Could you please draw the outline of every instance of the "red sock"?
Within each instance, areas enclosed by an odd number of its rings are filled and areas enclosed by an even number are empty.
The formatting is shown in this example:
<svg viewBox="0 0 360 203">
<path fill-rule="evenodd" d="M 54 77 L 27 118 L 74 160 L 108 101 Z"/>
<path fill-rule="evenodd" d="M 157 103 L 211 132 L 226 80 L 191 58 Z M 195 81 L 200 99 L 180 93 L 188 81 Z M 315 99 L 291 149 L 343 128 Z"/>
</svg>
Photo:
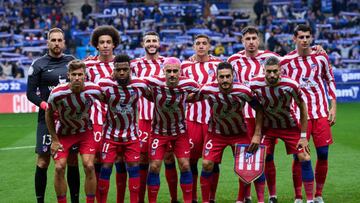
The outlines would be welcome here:
<svg viewBox="0 0 360 203">
<path fill-rule="evenodd" d="M 147 164 L 143 166 L 140 163 L 140 168 L 139 172 L 140 176 L 140 181 L 139 198 L 139 203 L 143 203 L 145 198 L 146 186 L 147 177 L 148 171 L 148 166 Z"/>
<path fill-rule="evenodd" d="M 116 173 L 116 177 L 117 193 L 117 203 L 124 203 L 125 194 L 126 186 L 127 175 L 126 171 L 123 173 Z"/>
<path fill-rule="evenodd" d="M 177 201 L 177 189 L 178 177 L 175 164 L 171 164 L 169 165 L 165 164 L 165 174 L 168 185 L 171 198 L 171 200 Z"/>
<path fill-rule="evenodd" d="M 322 196 L 322 193 L 323 187 L 325 183 L 326 178 L 328 169 L 328 161 L 326 160 L 317 160 L 317 162 L 315 170 L 316 189 L 315 197 L 320 196 Z"/>
<path fill-rule="evenodd" d="M 149 203 L 156 203 L 157 199 L 157 195 L 160 187 L 160 185 L 149 185 L 147 186 L 148 190 L 148 197 Z"/>
<path fill-rule="evenodd" d="M 101 179 L 99 179 L 98 183 L 97 190 L 99 194 L 96 196 L 97 200 L 98 203 L 105 203 L 107 202 L 107 198 L 109 187 L 109 180 Z"/>
<path fill-rule="evenodd" d="M 211 189 L 210 194 L 210 200 L 215 200 L 217 187 L 219 179 L 219 174 L 220 173 L 216 172 L 212 174 L 212 181 L 210 191 Z"/>
<path fill-rule="evenodd" d="M 239 181 L 238 194 L 237 201 L 242 201 L 243 203 L 245 196 L 245 184 L 239 179 L 237 180 Z"/>
<path fill-rule="evenodd" d="M 256 180 L 254 183 L 256 192 L 257 194 L 257 198 L 258 202 L 264 202 L 264 195 L 265 181 L 257 182 Z"/>
<path fill-rule="evenodd" d="M 266 161 L 265 166 L 265 174 L 268 188 L 269 192 L 269 196 L 275 196 L 276 194 L 276 170 L 275 165 L 273 160 L 269 161 Z"/>
<path fill-rule="evenodd" d="M 313 196 L 314 182 L 312 181 L 305 181 L 303 182 L 304 186 L 306 195 L 307 201 L 312 200 L 313 200 Z"/>
<path fill-rule="evenodd" d="M 133 178 L 129 178 L 129 185 L 128 185 L 130 193 L 130 203 L 138 203 L 139 192 L 140 184 L 140 177 L 131 177 Z"/>
<path fill-rule="evenodd" d="M 212 178 L 211 177 L 212 172 L 208 172 L 202 171 L 202 173 L 200 179 L 201 189 L 202 195 L 202 199 L 203 203 L 207 203 L 209 202 L 210 192 Z"/>
<path fill-rule="evenodd" d="M 302 199 L 302 175 L 301 162 L 297 160 L 293 160 L 292 170 L 293 182 L 294 189 L 295 195 L 295 199 Z"/>
<path fill-rule="evenodd" d="M 94 203 L 95 201 L 95 195 L 86 195 L 86 203 Z"/>
<path fill-rule="evenodd" d="M 184 203 L 191 203 L 192 201 L 192 187 L 193 187 L 192 183 L 190 184 L 180 184 L 181 190 L 182 188 L 183 196 Z"/>
<path fill-rule="evenodd" d="M 57 202 L 60 203 L 66 203 L 67 202 L 66 197 L 66 195 L 60 195 L 62 196 L 57 196 Z"/>
</svg>

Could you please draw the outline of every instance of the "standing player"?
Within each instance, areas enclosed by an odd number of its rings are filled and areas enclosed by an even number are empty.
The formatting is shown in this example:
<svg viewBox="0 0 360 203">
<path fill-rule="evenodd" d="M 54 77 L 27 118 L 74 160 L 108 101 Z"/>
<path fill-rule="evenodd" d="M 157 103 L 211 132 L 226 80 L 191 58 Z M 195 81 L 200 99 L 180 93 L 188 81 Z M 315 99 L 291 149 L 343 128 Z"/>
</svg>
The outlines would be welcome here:
<svg viewBox="0 0 360 203">
<path fill-rule="evenodd" d="M 172 145 L 175 156 L 176 155 L 181 173 L 180 180 L 180 184 L 183 194 L 184 203 L 191 203 L 192 199 L 192 176 L 189 161 L 190 149 L 187 131 L 185 121 L 185 101 L 190 93 L 194 93 L 198 91 L 198 85 L 194 80 L 183 77 L 180 77 L 180 67 L 181 63 L 179 59 L 172 57 L 165 59 L 163 64 L 165 76 L 156 76 L 146 79 L 148 85 L 150 89 L 154 103 L 154 117 L 152 123 L 152 133 L 149 142 L 149 149 L 150 167 L 147 181 L 149 202 L 152 203 L 156 202 L 158 192 L 160 185 L 160 179 L 159 174 L 163 158 L 169 143 Z"/>
<path fill-rule="evenodd" d="M 210 108 L 207 100 L 203 100 L 192 104 L 188 104 L 187 109 L 187 114 L 186 118 L 187 122 L 190 146 L 191 148 L 190 157 L 190 161 L 193 178 L 193 202 L 197 202 L 197 186 L 198 170 L 197 166 L 199 158 L 201 158 L 203 145 L 207 132 L 208 127 L 207 125 L 210 115 Z M 183 62 L 181 66 L 182 75 L 193 79 L 201 85 L 212 82 L 216 80 L 216 67 L 222 60 L 208 54 L 211 47 L 209 35 L 201 34 L 196 36 L 193 46 L 194 51 L 195 49 L 195 55 L 188 60 Z M 215 202 L 215 196 L 219 175 L 219 163 L 215 163 L 214 169 L 212 177 L 211 200 Z"/>
<path fill-rule="evenodd" d="M 250 144 L 250 138 L 247 134 L 247 128 L 242 111 L 245 104 L 247 102 L 257 108 L 257 114 L 256 129 L 254 132 L 252 145 L 250 147 L 251 152 L 255 150 L 260 142 L 262 119 L 262 111 L 259 104 L 255 106 L 256 102 L 249 88 L 239 83 L 233 83 L 233 69 L 230 63 L 226 62 L 222 62 L 218 64 L 216 75 L 217 75 L 217 82 L 209 83 L 202 87 L 199 93 L 200 97 L 204 97 L 208 99 L 211 110 L 211 114 L 209 124 L 208 131 L 203 150 L 203 168 L 200 179 L 202 194 L 202 201 L 208 203 L 210 198 L 211 176 L 213 171 L 214 163 L 220 163 L 224 149 L 228 146 L 232 147 L 233 153 L 235 148 L 235 143 L 244 144 Z M 263 189 L 262 187 L 262 196 L 257 200 L 260 202 L 264 202 Z"/>
<path fill-rule="evenodd" d="M 140 149 L 140 144 L 138 136 L 138 130 L 137 123 L 138 119 L 137 114 L 138 105 L 137 103 L 139 98 L 147 89 L 145 82 L 135 77 L 131 77 L 130 64 L 130 58 L 126 55 L 117 55 L 114 60 L 114 69 L 111 77 L 104 78 L 100 79 L 98 83 L 105 95 L 104 99 L 107 105 L 107 109 L 106 120 L 104 126 L 104 137 L 102 151 L 102 166 L 98 184 L 100 196 L 99 203 L 106 203 L 109 186 L 109 181 L 112 170 L 112 166 L 118 154 L 122 154 L 126 162 L 127 170 L 129 174 L 129 179 L 128 186 L 130 193 L 130 203 L 138 203 L 139 188 L 140 184 L 139 171 Z"/>
<path fill-rule="evenodd" d="M 293 39 L 296 45 L 296 50 L 295 50 L 284 57 L 281 63 L 283 71 L 290 77 L 299 83 L 304 93 L 303 98 L 307 105 L 308 113 L 308 125 L 307 136 L 309 140 L 312 134 L 317 153 L 317 161 L 315 171 L 316 189 L 315 198 L 315 202 L 321 203 L 324 202 L 322 196 L 322 191 L 325 181 L 328 169 L 328 153 L 329 145 L 333 143 L 330 127 L 335 124 L 336 116 L 336 106 L 335 83 L 331 65 L 326 54 L 317 54 L 313 52 L 310 46 L 313 40 L 311 27 L 306 25 L 298 25 L 295 29 Z M 295 158 L 293 169 L 293 177 L 295 189 L 295 193 L 297 201 L 300 202 L 302 198 L 301 191 L 301 175 L 299 162 Z M 327 96 L 325 90 L 324 80 L 326 83 L 329 97 L 331 102 L 329 107 Z"/>
<path fill-rule="evenodd" d="M 256 95 L 259 101 L 263 106 L 264 110 L 263 139 L 264 144 L 269 147 L 273 144 L 275 139 L 280 138 L 285 142 L 286 149 L 288 154 L 294 154 L 301 163 L 302 180 L 304 185 L 308 203 L 313 202 L 313 181 L 314 177 L 310 158 L 308 142 L 306 138 L 307 122 L 307 115 L 306 104 L 302 98 L 303 94 L 298 83 L 286 76 L 281 77 L 280 60 L 276 57 L 268 57 L 264 63 L 264 74 L 253 78 L 250 83 L 250 88 Z M 300 126 L 297 118 L 293 102 L 295 102 L 300 109 Z M 274 150 L 268 150 L 267 153 L 273 153 Z M 265 163 L 265 168 L 268 167 Z"/>
<path fill-rule="evenodd" d="M 256 27 L 251 26 L 247 26 L 242 31 L 242 42 L 245 50 L 239 52 L 229 57 L 227 61 L 233 65 L 235 72 L 235 80 L 247 86 L 249 85 L 249 81 L 255 76 L 263 73 L 262 63 L 267 57 L 274 56 L 278 56 L 277 54 L 267 50 L 259 50 L 260 41 L 259 32 Z M 276 193 L 275 186 L 275 177 L 276 171 L 273 159 L 274 158 L 270 156 L 266 156 L 266 163 L 268 166 L 265 172 L 268 182 L 269 194 L 271 201 L 274 201 Z M 244 109 L 244 113 L 246 124 L 247 122 L 248 136 L 251 138 L 254 133 L 255 127 L 255 112 L 246 102 Z M 243 201 L 245 196 L 245 202 L 251 202 L 250 185 L 245 185 L 244 193 L 239 187 L 238 201 Z M 265 184 L 264 176 L 262 176 L 255 181 L 255 188 L 263 188 Z M 274 179 L 274 182 L 270 181 Z"/>
<path fill-rule="evenodd" d="M 96 83 L 102 78 L 109 77 L 111 76 L 113 68 L 114 68 L 113 61 L 115 57 L 113 53 L 115 49 L 120 43 L 120 37 L 118 31 L 114 27 L 110 26 L 98 26 L 93 32 L 91 38 L 91 43 L 98 51 L 99 55 L 94 57 L 89 57 L 84 61 L 87 67 L 87 77 L 89 81 Z M 91 119 L 94 125 L 94 139 L 96 140 L 97 144 L 95 164 L 95 168 L 97 179 L 97 181 L 99 176 L 101 165 L 100 161 L 100 157 L 102 142 L 102 126 L 104 122 L 106 111 L 105 104 L 100 102 L 101 101 L 96 101 L 93 106 L 91 110 Z M 122 161 L 120 161 L 115 163 L 116 169 L 116 176 L 117 198 L 117 202 L 124 202 L 124 196 L 126 188 L 126 184 L 127 176 L 125 167 L 125 163 Z M 99 195 L 99 191 L 97 191 L 97 199 Z"/>
<path fill-rule="evenodd" d="M 145 56 L 140 58 L 134 59 L 131 63 L 131 67 L 133 74 L 137 77 L 148 77 L 162 75 L 162 64 L 165 58 L 159 55 L 160 41 L 158 33 L 151 31 L 144 34 L 142 43 L 145 50 Z M 140 175 L 140 183 L 139 202 L 144 202 L 145 193 L 146 189 L 146 183 L 149 165 L 148 154 L 148 147 L 149 137 L 151 133 L 151 122 L 153 118 L 153 114 L 154 104 L 143 97 L 140 97 L 139 102 L 139 130 L 140 134 L 139 136 L 141 144 Z M 175 161 L 173 154 L 169 152 L 165 154 L 164 158 L 165 166 L 165 174 L 168 184 L 172 202 L 177 202 L 177 186 L 178 180 L 176 168 Z"/>
<path fill-rule="evenodd" d="M 51 137 L 46 126 L 45 119 L 45 111 L 48 107 L 47 100 L 52 89 L 60 83 L 66 81 L 67 75 L 67 70 L 66 65 L 75 57 L 63 54 L 65 46 L 65 41 L 64 32 L 58 28 L 52 28 L 47 35 L 47 45 L 49 50 L 47 54 L 34 61 L 29 69 L 27 88 L 27 97 L 31 102 L 40 107 L 38 117 L 37 136 L 36 141 L 37 165 L 35 175 L 35 189 L 37 201 L 38 203 L 44 202 L 45 191 L 47 182 L 47 171 L 50 161 L 50 153 Z M 67 178 L 72 180 L 69 185 L 71 196 L 71 201 L 74 203 L 79 202 L 79 180 L 80 182 L 79 170 L 77 164 L 77 153 L 71 153 L 68 164 Z M 36 94 L 39 88 L 40 95 Z"/>
<path fill-rule="evenodd" d="M 45 117 L 47 126 L 52 139 L 51 150 L 55 163 L 55 170 L 54 185 L 58 203 L 66 203 L 66 181 L 64 177 L 67 159 L 71 146 L 76 144 L 79 148 L 85 173 L 85 183 L 86 203 L 92 203 L 95 201 L 96 181 L 94 166 L 95 142 L 93 138 L 92 124 L 90 118 L 90 108 L 95 100 L 101 99 L 102 93 L 99 86 L 90 82 L 85 82 L 86 74 L 86 66 L 81 60 L 73 60 L 68 65 L 68 77 L 70 81 L 54 88 L 50 94 L 48 101 L 49 107 L 46 111 Z M 53 115 L 56 110 L 59 114 L 59 122 L 56 123 Z"/>
</svg>

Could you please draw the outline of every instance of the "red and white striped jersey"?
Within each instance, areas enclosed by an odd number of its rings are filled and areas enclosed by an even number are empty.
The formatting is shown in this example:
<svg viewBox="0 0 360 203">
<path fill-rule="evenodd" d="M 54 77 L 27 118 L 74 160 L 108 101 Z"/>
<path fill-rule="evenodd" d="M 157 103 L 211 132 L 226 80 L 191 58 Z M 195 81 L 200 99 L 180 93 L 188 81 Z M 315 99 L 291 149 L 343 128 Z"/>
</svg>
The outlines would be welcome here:
<svg viewBox="0 0 360 203">
<path fill-rule="evenodd" d="M 48 100 L 49 106 L 53 111 L 59 111 L 59 122 L 56 127 L 56 131 L 58 135 L 64 135 L 75 134 L 80 133 L 92 128 L 92 123 L 90 119 L 90 108 L 94 103 L 96 101 L 100 99 L 102 92 L 99 86 L 91 82 L 85 82 L 84 89 L 79 93 L 73 93 L 69 87 L 69 83 L 65 83 L 54 88 L 51 93 Z"/>
<path fill-rule="evenodd" d="M 186 77 L 194 79 L 198 84 L 203 85 L 212 82 L 216 81 L 216 74 L 217 66 L 222 60 L 214 56 L 210 56 L 209 61 L 203 62 L 199 62 L 191 58 L 189 60 L 183 61 L 181 65 L 182 75 Z M 200 123 L 208 123 L 210 116 L 210 107 L 207 100 L 200 101 L 187 105 L 187 114 L 186 118 L 190 121 L 194 121 Z"/>
<path fill-rule="evenodd" d="M 235 73 L 234 77 L 234 81 L 236 81 L 242 83 L 247 86 L 248 86 L 251 79 L 255 76 L 263 74 L 263 64 L 266 58 L 272 56 L 280 57 L 279 55 L 273 52 L 266 50 L 259 50 L 257 55 L 254 57 L 247 57 L 245 51 L 246 50 L 243 50 L 229 57 L 227 61 L 232 65 Z M 246 104 L 244 108 L 244 112 L 245 118 L 255 118 L 255 111 L 248 105 L 250 104 Z"/>
<path fill-rule="evenodd" d="M 117 81 L 109 77 L 107 78 L 103 78 L 98 81 L 98 84 L 105 95 L 104 99 L 107 105 L 106 119 L 103 128 L 103 133 L 106 139 L 109 139 L 120 142 L 126 142 L 132 140 L 136 140 L 138 133 L 137 119 L 138 109 L 138 101 L 140 96 L 147 90 L 147 86 L 145 82 L 135 77 L 132 77 L 131 81 L 128 85 L 124 86 L 119 85 Z"/>
<path fill-rule="evenodd" d="M 162 75 L 163 74 L 162 69 L 162 63 L 164 62 L 165 58 L 166 57 L 160 56 L 155 60 L 149 60 L 144 57 L 139 58 L 132 60 L 131 65 L 132 74 L 135 76 L 140 78 L 147 77 Z M 139 104 L 139 119 L 148 120 L 152 120 L 153 116 L 153 114 L 154 104 L 143 97 L 140 97 Z"/>
<path fill-rule="evenodd" d="M 211 115 L 210 117 L 208 131 L 214 133 L 224 136 L 229 135 L 237 135 L 246 134 L 247 131 L 245 122 L 244 121 L 243 108 L 246 102 L 250 102 L 254 97 L 250 89 L 244 85 L 236 82 L 234 82 L 231 92 L 227 94 L 222 93 L 219 88 L 219 84 L 215 82 L 204 85 L 199 92 L 200 98 L 203 97 L 207 99 L 211 108 Z"/>
<path fill-rule="evenodd" d="M 297 82 L 286 76 L 282 76 L 278 85 L 274 86 L 269 86 L 266 82 L 265 75 L 261 75 L 253 78 L 250 82 L 250 88 L 255 94 L 258 100 L 264 109 L 264 121 L 263 126 L 266 128 L 290 128 L 299 126 L 299 121 L 296 116 L 296 112 L 295 108 L 293 104 L 294 100 L 298 105 L 302 100 L 302 96 L 303 94 Z"/>
<path fill-rule="evenodd" d="M 328 110 L 329 108 L 328 99 L 326 95 L 324 80 L 325 81 L 330 99 L 336 99 L 336 95 L 335 93 L 336 89 L 335 85 L 335 81 L 332 68 L 330 63 L 326 54 L 311 54 L 307 56 L 299 56 L 297 52 L 293 51 L 286 55 L 281 62 L 281 66 L 283 73 L 299 83 L 302 90 L 304 92 L 303 97 L 304 101 L 307 103 L 308 113 L 308 118 L 315 119 L 324 117 L 328 117 Z"/>
<path fill-rule="evenodd" d="M 84 60 L 84 64 L 85 63 L 87 68 L 86 71 L 87 76 L 88 80 L 94 83 L 97 83 L 101 78 L 110 77 L 112 73 L 114 66 L 114 65 L 113 61 L 105 62 L 103 62 L 99 61 L 99 56 L 94 56 L 96 57 L 90 57 Z M 91 119 L 93 123 L 94 124 L 103 125 L 103 124 L 105 120 L 106 108 L 105 104 L 99 101 L 96 101 L 94 105 L 92 106 L 91 111 Z"/>
<path fill-rule="evenodd" d="M 179 83 L 176 88 L 168 87 L 166 84 L 165 77 L 155 76 L 153 77 L 149 77 L 144 79 L 147 83 L 151 91 L 155 106 L 154 109 L 154 117 L 152 121 L 152 132 L 159 135 L 170 136 L 175 136 L 186 132 L 185 115 L 185 109 L 186 105 L 185 101 L 189 93 L 197 93 L 199 90 L 199 86 L 194 80 L 183 77 L 179 77 Z"/>
</svg>

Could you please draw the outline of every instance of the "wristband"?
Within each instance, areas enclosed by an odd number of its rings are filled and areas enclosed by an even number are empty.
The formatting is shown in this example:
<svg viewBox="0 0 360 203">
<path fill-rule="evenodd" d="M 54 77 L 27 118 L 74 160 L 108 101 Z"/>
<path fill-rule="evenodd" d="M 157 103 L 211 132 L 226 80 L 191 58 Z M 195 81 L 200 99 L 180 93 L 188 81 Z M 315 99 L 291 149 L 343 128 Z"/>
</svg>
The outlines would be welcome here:
<svg viewBox="0 0 360 203">
<path fill-rule="evenodd" d="M 302 138 L 306 138 L 307 137 L 307 133 L 305 132 L 301 132 L 300 137 Z"/>
<path fill-rule="evenodd" d="M 48 109 L 48 105 L 47 102 L 43 101 L 40 103 L 40 108 L 44 110 L 47 110 Z"/>
</svg>

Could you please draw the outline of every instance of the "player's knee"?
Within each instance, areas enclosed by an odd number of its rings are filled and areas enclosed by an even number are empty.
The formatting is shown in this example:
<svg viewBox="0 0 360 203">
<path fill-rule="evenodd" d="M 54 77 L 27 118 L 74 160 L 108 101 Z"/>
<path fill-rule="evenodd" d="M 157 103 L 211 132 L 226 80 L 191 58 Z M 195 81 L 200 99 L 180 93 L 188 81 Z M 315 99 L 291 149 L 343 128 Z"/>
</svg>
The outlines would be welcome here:
<svg viewBox="0 0 360 203">
<path fill-rule="evenodd" d="M 179 167 L 181 172 L 188 171 L 190 171 L 191 170 L 190 163 L 188 159 L 182 159 L 184 160 L 179 159 Z"/>
<path fill-rule="evenodd" d="M 83 164 L 84 170 L 86 174 L 90 174 L 95 171 L 94 163 L 89 161 L 88 162 L 84 162 Z"/>
<path fill-rule="evenodd" d="M 58 176 L 59 175 L 63 176 L 65 173 L 66 164 L 60 162 L 56 162 L 55 165 L 55 172 Z"/>
<path fill-rule="evenodd" d="M 41 168 L 48 168 L 48 167 L 50 163 L 50 155 L 38 155 L 37 162 L 37 166 Z"/>
<path fill-rule="evenodd" d="M 319 160 L 327 160 L 328 158 L 328 150 L 329 146 L 322 146 L 324 147 L 320 147 L 316 148 L 317 154 L 318 161 Z"/>
<path fill-rule="evenodd" d="M 166 153 L 164 157 L 164 161 L 166 165 L 167 164 L 174 163 L 175 161 L 175 159 L 173 153 Z"/>
<path fill-rule="evenodd" d="M 209 160 L 203 160 L 203 165 L 202 163 L 203 167 L 203 170 L 208 172 L 212 172 L 214 167 L 214 162 Z"/>
<path fill-rule="evenodd" d="M 151 171 L 149 172 L 155 173 L 159 173 L 160 171 L 161 163 L 161 161 L 159 165 L 158 161 L 152 161 L 150 164 L 149 170 Z"/>
</svg>

